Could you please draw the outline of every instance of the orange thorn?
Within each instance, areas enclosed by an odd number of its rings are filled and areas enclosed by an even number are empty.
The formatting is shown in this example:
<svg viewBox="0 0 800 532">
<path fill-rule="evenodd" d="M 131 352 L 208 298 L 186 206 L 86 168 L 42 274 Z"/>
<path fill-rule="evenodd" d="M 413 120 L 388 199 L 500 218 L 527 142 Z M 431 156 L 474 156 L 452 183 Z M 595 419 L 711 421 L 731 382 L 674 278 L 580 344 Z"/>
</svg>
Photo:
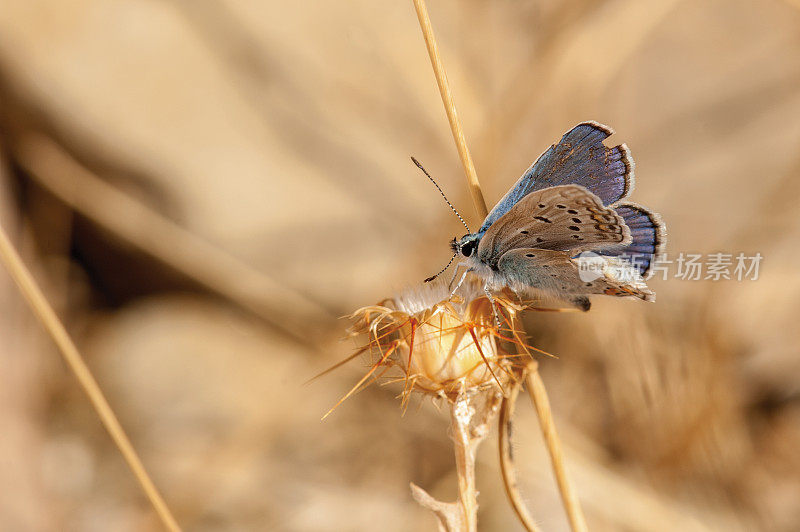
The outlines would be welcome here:
<svg viewBox="0 0 800 532">
<path fill-rule="evenodd" d="M 500 382 L 495 373 L 492 369 L 486 357 L 483 352 L 473 327 L 469 327 L 469 331 L 471 335 L 481 357 L 486 365 L 486 366 L 497 383 L 501 390 L 504 396 L 506 395 L 505 389 Z"/>
<path fill-rule="evenodd" d="M 390 348 L 381 358 L 376 364 L 375 363 L 363 378 L 343 397 L 320 419 L 325 420 L 336 408 L 348 398 L 355 393 L 355 392 L 374 372 L 391 354 L 398 347 L 399 343 L 395 342 L 395 345 Z"/>
</svg>

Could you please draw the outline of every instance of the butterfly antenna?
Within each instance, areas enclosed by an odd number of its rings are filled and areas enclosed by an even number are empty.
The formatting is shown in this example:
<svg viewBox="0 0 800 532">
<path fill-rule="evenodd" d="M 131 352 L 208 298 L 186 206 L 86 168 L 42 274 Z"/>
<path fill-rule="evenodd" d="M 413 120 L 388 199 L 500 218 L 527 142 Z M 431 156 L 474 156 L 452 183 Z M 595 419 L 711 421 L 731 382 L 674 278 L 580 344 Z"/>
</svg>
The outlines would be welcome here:
<svg viewBox="0 0 800 532">
<path fill-rule="evenodd" d="M 447 204 L 456 215 L 464 226 L 467 229 L 468 233 L 472 233 L 469 227 L 462 217 L 456 209 L 447 198 L 442 189 L 425 169 L 417 159 L 412 156 L 411 158 L 415 165 L 425 174 L 438 190 L 444 199 Z"/>
<path fill-rule="evenodd" d="M 432 281 L 447 270 L 450 266 L 458 254 L 457 250 L 443 269 L 436 274 L 432 276 L 425 279 L 424 282 L 427 283 Z"/>
</svg>

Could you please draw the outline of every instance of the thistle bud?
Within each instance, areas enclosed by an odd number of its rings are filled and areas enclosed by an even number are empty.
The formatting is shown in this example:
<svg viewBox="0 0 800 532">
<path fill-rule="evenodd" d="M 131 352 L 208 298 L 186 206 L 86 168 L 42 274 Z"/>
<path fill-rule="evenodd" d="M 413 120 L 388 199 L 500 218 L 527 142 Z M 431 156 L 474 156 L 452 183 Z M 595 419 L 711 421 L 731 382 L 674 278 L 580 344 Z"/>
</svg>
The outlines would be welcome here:
<svg viewBox="0 0 800 532">
<path fill-rule="evenodd" d="M 377 379 L 384 377 L 404 382 L 403 401 L 407 400 L 411 392 L 416 391 L 453 400 L 460 394 L 490 388 L 503 391 L 511 379 L 514 356 L 501 349 L 505 340 L 515 341 L 508 325 L 520 307 L 502 297 L 493 298 L 500 324 L 506 324 L 499 329 L 491 303 L 477 282 L 465 282 L 453 298 L 444 282 L 427 283 L 403 293 L 378 305 L 360 309 L 352 315 L 355 323 L 350 332 L 364 343 L 361 349 L 372 357 L 372 368 L 368 375 Z"/>
</svg>

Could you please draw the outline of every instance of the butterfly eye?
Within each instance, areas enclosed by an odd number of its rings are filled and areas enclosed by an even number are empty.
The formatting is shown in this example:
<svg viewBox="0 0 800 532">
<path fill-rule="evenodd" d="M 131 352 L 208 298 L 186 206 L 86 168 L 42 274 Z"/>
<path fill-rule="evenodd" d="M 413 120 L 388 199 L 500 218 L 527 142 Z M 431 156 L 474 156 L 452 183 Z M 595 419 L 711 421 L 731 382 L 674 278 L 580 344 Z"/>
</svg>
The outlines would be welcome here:
<svg viewBox="0 0 800 532">
<path fill-rule="evenodd" d="M 461 246 L 461 251 L 464 256 L 469 257 L 473 252 L 476 246 L 476 242 L 474 241 L 470 241 Z"/>
</svg>

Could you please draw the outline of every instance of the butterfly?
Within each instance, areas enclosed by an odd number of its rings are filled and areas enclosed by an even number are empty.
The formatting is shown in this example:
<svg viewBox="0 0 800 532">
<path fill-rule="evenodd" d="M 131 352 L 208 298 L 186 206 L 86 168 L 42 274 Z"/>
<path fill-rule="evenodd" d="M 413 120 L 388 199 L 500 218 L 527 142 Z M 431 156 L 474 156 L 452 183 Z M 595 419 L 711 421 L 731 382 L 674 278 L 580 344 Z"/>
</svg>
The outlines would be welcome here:
<svg viewBox="0 0 800 532">
<path fill-rule="evenodd" d="M 460 265 L 468 267 L 458 286 L 470 271 L 483 278 L 485 294 L 491 299 L 491 292 L 509 288 L 519 295 L 558 299 L 586 312 L 591 306 L 589 296 L 598 294 L 622 297 L 629 296 L 652 302 L 656 296 L 644 282 L 652 267 L 655 255 L 661 253 L 666 241 L 666 229 L 661 217 L 648 209 L 626 200 L 634 189 L 634 162 L 625 144 L 609 148 L 602 142 L 614 132 L 608 127 L 592 121 L 578 124 L 539 157 L 489 213 L 479 229 L 451 242 L 453 257 L 460 256 Z"/>
</svg>

